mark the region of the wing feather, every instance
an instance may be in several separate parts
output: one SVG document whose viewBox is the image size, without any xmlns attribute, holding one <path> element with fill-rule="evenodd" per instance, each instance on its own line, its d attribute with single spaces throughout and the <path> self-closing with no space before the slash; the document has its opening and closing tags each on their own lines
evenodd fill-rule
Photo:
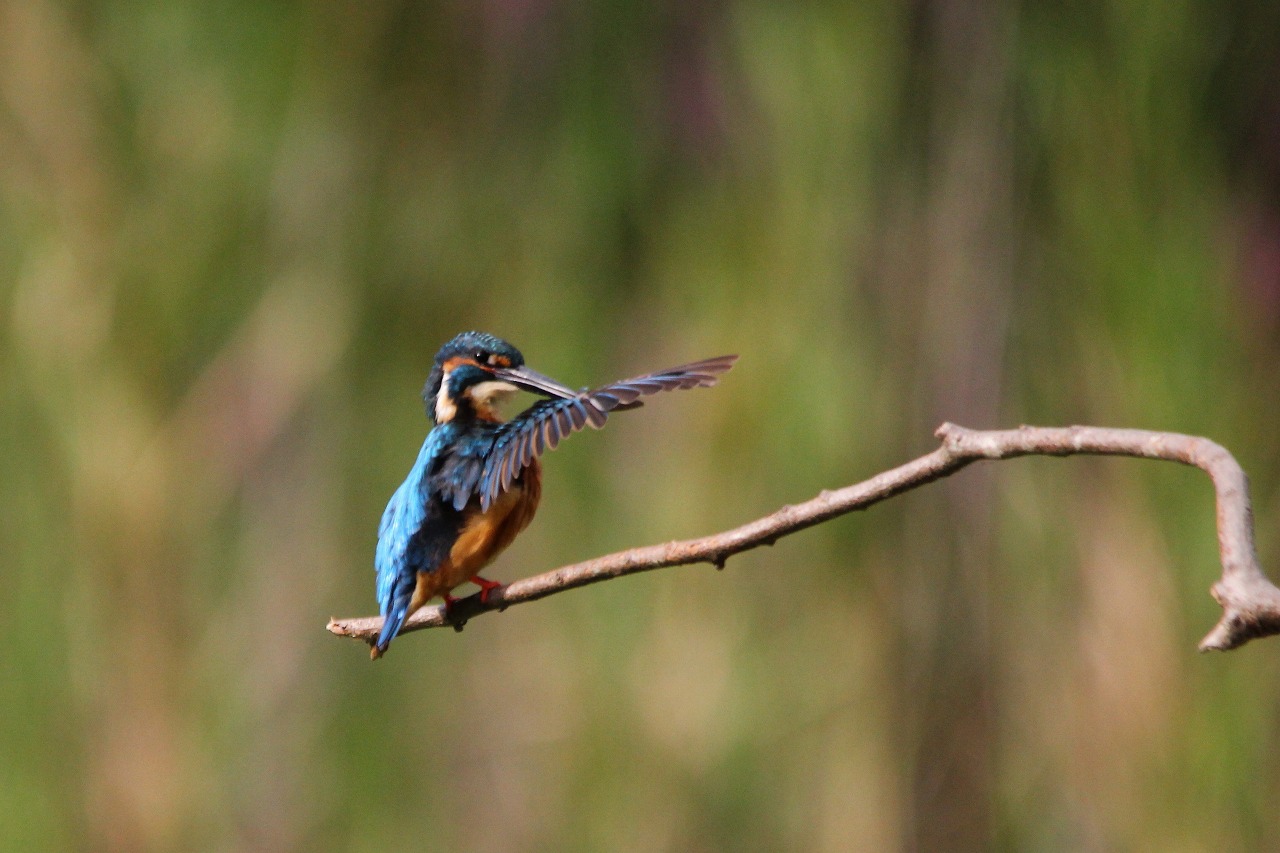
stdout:
<svg viewBox="0 0 1280 853">
<path fill-rule="evenodd" d="M 546 422 L 541 423 L 535 423 L 530 426 L 530 430 L 534 436 L 534 454 L 539 456 L 547 450 L 547 432 L 549 424 Z"/>
<path fill-rule="evenodd" d="M 556 424 L 556 438 L 553 447 L 562 439 L 568 435 L 573 431 L 573 424 L 572 419 L 569 414 L 567 405 L 557 406 L 554 417 Z"/>
<path fill-rule="evenodd" d="M 641 397 L 669 390 L 683 390 L 714 385 L 722 374 L 732 367 L 738 356 L 732 355 L 708 359 L 608 384 L 570 398 L 539 401 L 513 420 L 498 427 L 482 473 L 469 482 L 479 495 L 484 510 L 517 480 L 522 471 L 537 457 L 554 449 L 565 436 L 589 426 L 598 429 L 604 426 L 610 412 L 639 407 Z"/>
<path fill-rule="evenodd" d="M 521 469 L 528 466 L 532 461 L 534 457 L 533 447 L 534 431 L 528 430 L 522 430 L 518 441 L 520 464 Z"/>
</svg>

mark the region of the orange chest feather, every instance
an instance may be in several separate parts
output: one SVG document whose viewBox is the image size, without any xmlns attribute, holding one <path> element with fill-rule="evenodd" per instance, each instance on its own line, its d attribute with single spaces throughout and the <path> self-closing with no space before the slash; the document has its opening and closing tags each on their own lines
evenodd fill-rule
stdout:
<svg viewBox="0 0 1280 853">
<path fill-rule="evenodd" d="M 519 480 L 507 491 L 501 494 L 486 512 L 481 512 L 476 501 L 469 507 L 460 534 L 452 547 L 448 558 L 438 570 L 442 589 L 447 590 L 468 581 L 500 554 L 531 521 L 538 506 L 541 490 L 541 472 L 539 462 L 535 459 L 523 472 Z"/>
</svg>

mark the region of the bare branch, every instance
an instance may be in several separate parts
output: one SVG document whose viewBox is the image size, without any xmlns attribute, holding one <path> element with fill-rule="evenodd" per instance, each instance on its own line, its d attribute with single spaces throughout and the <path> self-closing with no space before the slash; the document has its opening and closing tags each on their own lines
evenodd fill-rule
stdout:
<svg viewBox="0 0 1280 853">
<path fill-rule="evenodd" d="M 1280 591 L 1260 569 L 1254 544 L 1252 514 L 1246 474 L 1228 451 L 1206 438 L 1170 433 L 1082 426 L 1059 428 L 1027 427 L 1002 431 L 975 431 L 947 423 L 935 432 L 943 445 L 933 452 L 863 482 L 833 491 L 825 491 L 805 503 L 783 507 L 774 513 L 734 529 L 701 538 L 632 549 L 573 564 L 515 582 L 491 592 L 485 604 L 477 594 L 456 602 L 449 621 L 442 606 L 424 607 L 409 618 L 401 632 L 449 625 L 459 629 L 470 617 L 601 581 L 648 570 L 706 562 L 721 568 L 729 557 L 852 511 L 859 510 L 948 475 L 976 461 L 1034 455 L 1063 456 L 1081 454 L 1130 456 L 1179 462 L 1200 468 L 1210 476 L 1215 488 L 1222 575 L 1210 590 L 1224 610 L 1223 617 L 1200 644 L 1201 651 L 1234 649 L 1253 639 L 1280 633 Z M 372 643 L 383 624 L 380 616 L 329 621 L 328 631 Z"/>
</svg>

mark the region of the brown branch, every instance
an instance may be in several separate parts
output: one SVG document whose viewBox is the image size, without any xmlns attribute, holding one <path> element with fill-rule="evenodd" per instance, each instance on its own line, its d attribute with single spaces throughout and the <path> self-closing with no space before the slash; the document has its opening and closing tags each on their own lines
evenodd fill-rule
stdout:
<svg viewBox="0 0 1280 853">
<path fill-rule="evenodd" d="M 401 632 L 450 625 L 460 630 L 465 621 L 477 615 L 623 575 L 678 565 L 709 563 L 721 568 L 729 557 L 838 516 L 867 507 L 953 473 L 976 461 L 1034 455 L 1065 456 L 1079 454 L 1132 456 L 1179 462 L 1203 469 L 1215 486 L 1222 575 L 1210 591 L 1225 611 L 1220 621 L 1200 644 L 1201 651 L 1234 649 L 1249 640 L 1280 633 L 1280 590 L 1269 581 L 1259 565 L 1254 544 L 1252 514 L 1246 474 L 1228 451 L 1206 438 L 1169 433 L 1081 426 L 1058 428 L 1025 427 L 1003 431 L 973 431 L 948 423 L 936 430 L 943 446 L 931 453 L 865 481 L 834 491 L 825 491 L 807 502 L 786 507 L 735 529 L 706 537 L 626 550 L 516 581 L 490 593 L 487 604 L 476 594 L 455 603 L 450 622 L 442 606 L 424 607 L 409 618 Z M 333 633 L 372 642 L 381 628 L 381 617 L 331 620 L 327 628 Z"/>
</svg>

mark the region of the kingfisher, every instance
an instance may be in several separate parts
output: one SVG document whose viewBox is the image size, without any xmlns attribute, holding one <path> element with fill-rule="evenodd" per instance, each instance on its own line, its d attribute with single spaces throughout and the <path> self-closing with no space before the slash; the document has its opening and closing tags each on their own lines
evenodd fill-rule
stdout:
<svg viewBox="0 0 1280 853">
<path fill-rule="evenodd" d="M 662 391 L 712 386 L 735 363 L 737 355 L 717 357 L 604 385 L 594 390 L 575 390 L 526 366 L 520 350 L 493 335 L 474 331 L 458 334 L 438 351 L 422 393 L 432 426 L 407 477 L 392 496 L 382 516 L 375 555 L 376 591 L 384 623 L 370 656 L 379 659 L 412 613 L 439 594 L 448 610 L 456 600 L 449 593 L 467 581 L 480 587 L 482 603 L 502 584 L 479 577 L 479 572 L 496 558 L 532 520 L 541 497 L 541 454 L 556 447 L 562 438 L 587 426 L 602 428 L 611 412 L 640 407 L 641 397 Z M 521 389 L 544 397 L 510 421 L 502 420 L 498 405 Z"/>
</svg>

